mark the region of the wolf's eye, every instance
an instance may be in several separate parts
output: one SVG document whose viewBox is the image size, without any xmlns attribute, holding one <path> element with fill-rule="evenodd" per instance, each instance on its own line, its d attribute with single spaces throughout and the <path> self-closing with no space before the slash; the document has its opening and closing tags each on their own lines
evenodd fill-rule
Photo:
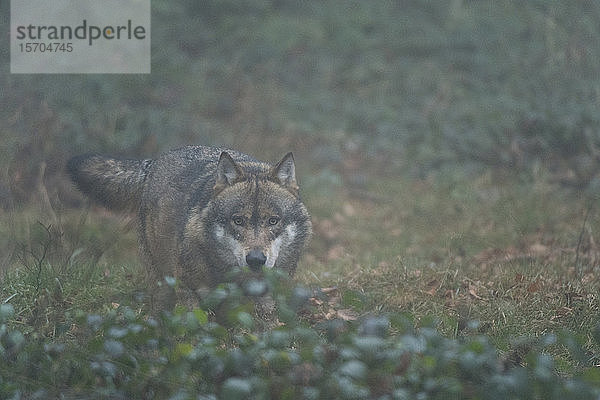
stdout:
<svg viewBox="0 0 600 400">
<path fill-rule="evenodd" d="M 240 226 L 244 225 L 244 218 L 241 216 L 233 216 L 232 219 L 233 223 L 236 225 Z"/>
<path fill-rule="evenodd" d="M 280 220 L 280 217 L 276 216 L 270 216 L 268 220 L 268 224 L 272 226 L 277 225 Z"/>
</svg>

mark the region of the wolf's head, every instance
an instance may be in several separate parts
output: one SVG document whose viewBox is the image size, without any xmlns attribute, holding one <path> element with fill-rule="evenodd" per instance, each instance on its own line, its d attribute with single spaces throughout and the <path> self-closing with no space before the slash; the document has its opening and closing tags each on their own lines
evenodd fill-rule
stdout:
<svg viewBox="0 0 600 400">
<path fill-rule="evenodd" d="M 269 268 L 281 268 L 293 273 L 301 253 L 308 241 L 311 234 L 311 226 L 309 214 L 300 199 L 295 173 L 295 165 L 292 153 L 285 155 L 281 161 L 274 166 L 257 162 L 237 162 L 226 152 L 222 152 L 217 165 L 212 199 L 202 212 L 202 219 L 207 250 L 215 259 L 210 261 L 218 268 L 247 267 L 258 272 L 263 266 Z"/>
</svg>

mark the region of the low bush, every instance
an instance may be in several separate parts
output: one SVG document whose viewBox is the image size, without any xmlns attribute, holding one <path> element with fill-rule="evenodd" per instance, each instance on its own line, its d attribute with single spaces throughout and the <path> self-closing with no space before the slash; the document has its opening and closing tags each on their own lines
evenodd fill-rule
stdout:
<svg viewBox="0 0 600 400">
<path fill-rule="evenodd" d="M 318 303 L 315 292 L 302 288 L 292 288 L 278 277 L 268 273 L 266 281 L 241 288 L 234 284 L 224 284 L 208 295 L 198 308 L 189 310 L 180 306 L 157 317 L 122 304 L 102 315 L 79 312 L 69 332 L 52 338 L 23 334 L 15 323 L 15 309 L 8 303 L 0 305 L 0 399 L 91 398 L 124 399 L 297 399 L 337 398 L 342 399 L 432 399 L 465 398 L 505 399 L 510 398 L 579 399 L 600 398 L 600 371 L 592 365 L 586 365 L 586 356 L 576 336 L 563 332 L 526 340 L 518 352 L 502 356 L 484 335 L 469 335 L 453 339 L 442 336 L 435 328 L 435 321 L 415 323 L 408 314 L 367 315 L 352 321 L 338 319 L 311 321 L 311 307 Z M 269 286 L 279 314 L 272 329 L 263 329 L 263 323 L 254 316 L 251 293 L 262 284 Z M 571 377 L 556 374 L 554 360 L 545 350 L 552 346 L 565 346 L 582 367 Z M 206 310 L 218 310 L 218 316 Z"/>
</svg>

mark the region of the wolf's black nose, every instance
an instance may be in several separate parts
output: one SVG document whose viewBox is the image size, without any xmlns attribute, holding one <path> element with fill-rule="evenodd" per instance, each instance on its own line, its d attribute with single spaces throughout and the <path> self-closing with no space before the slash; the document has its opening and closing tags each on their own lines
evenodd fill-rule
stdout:
<svg viewBox="0 0 600 400">
<path fill-rule="evenodd" d="M 260 269 L 265 263 L 267 259 L 267 258 L 263 252 L 259 250 L 252 250 L 247 254 L 246 259 L 246 261 L 249 267 L 254 270 L 256 271 Z"/>
</svg>

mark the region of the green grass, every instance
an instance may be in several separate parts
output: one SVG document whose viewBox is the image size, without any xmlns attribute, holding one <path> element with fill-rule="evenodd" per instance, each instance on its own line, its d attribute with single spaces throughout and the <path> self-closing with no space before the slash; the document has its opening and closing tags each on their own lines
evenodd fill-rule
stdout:
<svg viewBox="0 0 600 400">
<path fill-rule="evenodd" d="M 364 296 L 363 312 L 408 311 L 417 318 L 434 317 L 440 321 L 439 329 L 452 337 L 469 333 L 467 321 L 479 320 L 477 332 L 487 334 L 501 349 L 509 350 L 512 341 L 520 336 L 537 336 L 566 329 L 582 336 L 591 347 L 593 329 L 600 320 L 600 280 L 596 278 L 598 249 L 594 239 L 599 220 L 595 202 L 584 227 L 584 216 L 591 201 L 558 186 L 541 181 L 524 182 L 517 177 L 491 172 L 479 176 L 453 179 L 439 177 L 424 181 L 401 179 L 380 180 L 370 190 L 382 197 L 375 202 L 349 197 L 341 189 L 338 196 L 329 197 L 327 204 L 317 202 L 315 215 L 332 217 L 315 217 L 316 242 L 297 278 L 305 283 L 356 291 Z M 597 352 L 598 348 L 592 346 L 589 351 Z"/>
<path fill-rule="evenodd" d="M 337 288 L 326 304 L 313 315 L 312 320 L 319 321 L 337 317 L 350 308 L 355 316 L 393 312 L 409 313 L 415 322 L 436 320 L 439 331 L 451 338 L 478 333 L 487 335 L 501 351 L 511 352 L 519 336 L 536 337 L 553 332 L 570 331 L 579 336 L 588 348 L 590 361 L 597 360 L 598 347 L 592 340 L 593 331 L 600 320 L 600 281 L 596 276 L 600 250 L 594 238 L 600 221 L 594 202 L 584 226 L 584 215 L 591 202 L 557 185 L 491 171 L 477 176 L 438 176 L 423 180 L 408 178 L 373 178 L 360 196 L 340 186 L 323 196 L 309 184 L 303 194 L 313 215 L 315 236 L 298 270 L 296 280 L 311 287 Z M 44 337 L 58 337 L 76 335 L 75 317 L 80 313 L 104 313 L 122 304 L 130 305 L 140 312 L 146 312 L 142 266 L 137 259 L 135 233 L 128 224 L 100 209 L 87 212 L 67 211 L 58 214 L 58 226 L 42 220 L 43 215 L 28 211 L 13 214 L 1 229 L 16 230 L 12 258 L 4 273 L 0 300 L 14 305 L 17 317 L 15 323 L 26 333 Z M 569 358 L 563 349 L 556 347 L 554 356 L 567 358 L 561 368 L 568 372 L 578 369 L 578 362 Z M 470 321 L 479 321 L 476 329 L 471 328 Z"/>
<path fill-rule="evenodd" d="M 251 391 L 258 398 L 315 398 L 315 393 L 337 398 L 371 398 L 386 394 L 435 398 L 578 398 L 580 393 L 595 393 L 600 377 L 595 366 L 599 363 L 600 280 L 596 276 L 600 251 L 594 239 L 600 220 L 595 204 L 556 184 L 490 171 L 478 176 L 435 176 L 424 180 L 404 177 L 389 178 L 373 176 L 360 191 L 332 186 L 325 196 L 309 183 L 303 193 L 313 217 L 315 236 L 299 267 L 295 280 L 319 292 L 297 318 L 291 305 L 307 293 L 278 288 L 279 315 L 285 326 L 259 333 L 237 288 L 224 286 L 229 295 L 226 316 L 216 324 L 207 320 L 206 307 L 189 311 L 180 306 L 158 324 L 147 308 L 143 269 L 137 259 L 135 233 L 124 219 L 97 208 L 88 211 L 62 210 L 52 217 L 31 209 L 13 213 L 0 225 L 16 239 L 2 277 L 0 303 L 9 303 L 15 311 L 0 307 L 0 355 L 8 364 L 0 369 L 0 395 L 66 396 L 72 398 L 103 396 L 147 396 L 192 398 L 199 392 L 244 399 Z"/>
<path fill-rule="evenodd" d="M 12 213 L 3 220 L 2 228 L 9 232 L 11 240 L 3 250 L 8 254 L 2 275 L 2 284 L 0 288 L 0 302 L 12 304 L 16 310 L 16 323 L 25 333 L 40 337 L 60 337 L 70 334 L 77 313 L 104 312 L 119 305 L 123 301 L 130 303 L 142 295 L 144 273 L 136 259 L 136 247 L 135 230 L 128 229 L 127 225 L 113 216 L 77 211 L 66 211 L 54 219 L 33 209 Z"/>
</svg>

